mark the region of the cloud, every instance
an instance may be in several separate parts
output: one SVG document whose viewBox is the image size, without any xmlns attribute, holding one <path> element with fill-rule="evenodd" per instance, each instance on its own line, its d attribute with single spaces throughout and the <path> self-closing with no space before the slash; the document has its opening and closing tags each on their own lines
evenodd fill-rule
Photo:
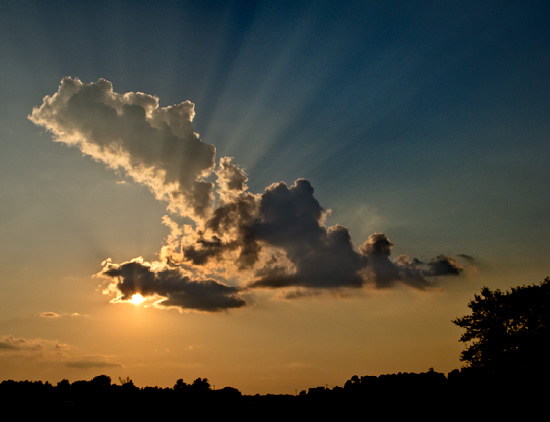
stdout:
<svg viewBox="0 0 550 422">
<path fill-rule="evenodd" d="M 429 269 L 425 271 L 425 275 L 430 276 L 438 276 L 455 275 L 459 275 L 464 269 L 456 260 L 449 256 L 442 254 L 433 259 L 427 263 L 428 268 Z"/>
<path fill-rule="evenodd" d="M 216 168 L 215 147 L 203 142 L 193 128 L 194 104 L 188 101 L 162 108 L 157 97 L 139 92 L 117 93 L 110 82 L 102 79 L 88 85 L 75 78 L 64 77 L 56 93 L 43 99 L 43 103 L 33 109 L 28 119 L 52 133 L 55 141 L 79 148 L 83 153 L 115 170 L 121 169 L 135 181 L 148 186 L 157 199 L 166 201 L 168 210 L 177 217 L 190 217 L 192 224 L 180 224 L 166 215 L 162 221 L 171 231 L 161 248 L 158 261 L 148 263 L 137 257 L 119 265 L 107 259 L 98 275 L 106 280 L 105 292 L 114 296 L 113 302 L 129 302 L 133 294 L 140 293 L 157 307 L 212 312 L 244 307 L 247 303 L 242 295 L 255 289 L 283 289 L 289 298 L 312 296 L 320 291 L 355 290 L 362 287 L 390 288 L 400 283 L 418 289 L 428 289 L 439 276 L 461 275 L 464 267 L 450 256 L 440 255 L 426 262 L 404 255 L 391 259 L 392 243 L 385 233 L 374 233 L 357 248 L 353 242 L 347 228 L 341 225 L 325 226 L 327 211 L 320 205 L 308 180 L 299 178 L 289 186 L 284 182 L 273 183 L 260 194 L 248 192 L 248 174 L 230 157 L 221 157 Z"/>
<path fill-rule="evenodd" d="M 286 287 L 290 286 L 320 288 L 360 287 L 364 282 L 359 272 L 366 263 L 361 256 L 354 250 L 350 235 L 345 227 L 337 225 L 326 228 L 324 224 L 326 213 L 314 196 L 314 191 L 309 181 L 299 178 L 290 188 L 283 182 L 271 185 L 261 197 L 259 215 L 247 229 L 248 235 L 258 241 L 282 250 L 293 265 L 293 271 L 283 264 L 271 265 L 271 270 L 266 266 L 256 273 L 260 278 L 251 284 L 255 287 Z"/>
<path fill-rule="evenodd" d="M 231 202 L 240 194 L 249 188 L 246 184 L 248 177 L 244 169 L 233 163 L 233 157 L 222 157 L 220 160 L 219 168 L 216 172 L 217 178 L 218 193 L 219 193 L 221 202 Z"/>
<path fill-rule="evenodd" d="M 284 182 L 274 183 L 260 195 L 246 194 L 242 192 L 230 202 L 225 202 L 213 212 L 204 229 L 196 232 L 194 241 L 187 235 L 187 245 L 182 246 L 183 259 L 195 265 L 202 265 L 213 260 L 223 260 L 227 251 L 236 251 L 238 256 L 236 262 L 240 268 L 254 267 L 254 280 L 248 284 L 252 288 L 294 288 L 325 289 L 358 288 L 368 284 L 378 288 L 389 288 L 399 283 L 423 290 L 433 284 L 426 277 L 450 275 L 459 275 L 463 268 L 452 258 L 442 254 L 427 263 L 403 255 L 394 260 L 390 259 L 393 245 L 384 233 L 375 233 L 356 250 L 347 229 L 340 225 L 325 227 L 326 212 L 314 196 L 314 190 L 309 181 L 299 178 L 290 187 Z M 302 289 L 298 294 L 290 292 L 287 297 L 292 298 L 310 296 L 318 292 L 305 293 Z M 223 236 L 230 240 L 222 241 Z"/>
<path fill-rule="evenodd" d="M 419 261 L 415 259 L 411 261 L 407 255 L 401 255 L 394 261 L 390 259 L 393 244 L 385 234 L 381 233 L 376 233 L 369 236 L 368 240 L 362 244 L 359 248 L 361 254 L 366 257 L 368 264 L 365 269 L 365 273 L 368 281 L 372 282 L 377 288 L 388 288 L 393 286 L 397 283 L 401 283 L 419 289 L 423 289 L 431 285 L 425 278 L 421 269 L 418 265 Z"/>
<path fill-rule="evenodd" d="M 162 307 L 176 307 L 182 310 L 186 309 L 211 312 L 223 311 L 227 309 L 243 307 L 246 303 L 244 299 L 239 296 L 239 288 L 228 286 L 211 279 L 194 279 L 190 276 L 183 273 L 181 269 L 167 266 L 152 265 L 145 262 L 139 257 L 131 261 L 119 265 L 113 263 L 109 260 L 104 261 L 103 269 L 98 275 L 113 280 L 109 288 L 117 290 L 121 294 L 114 301 L 129 301 L 136 292 L 144 296 L 160 296 L 155 305 Z"/>
<path fill-rule="evenodd" d="M 0 337 L 0 351 L 10 351 L 26 353 L 49 353 L 53 352 L 57 353 L 68 349 L 67 345 L 55 341 L 37 338 L 30 339 L 13 337 L 12 335 L 4 335 Z"/>
<path fill-rule="evenodd" d="M 396 281 L 400 279 L 398 267 L 389 259 L 393 245 L 385 234 L 381 233 L 376 233 L 369 236 L 368 240 L 359 247 L 361 254 L 366 257 L 369 265 L 367 271 L 368 278 L 374 282 L 377 287 L 389 287 Z"/>
<path fill-rule="evenodd" d="M 83 315 L 79 313 L 75 312 L 70 314 L 64 313 L 66 314 L 59 314 L 55 312 L 49 311 L 45 312 L 43 312 L 37 315 L 37 317 L 42 318 L 50 319 L 54 319 L 68 317 L 86 317 L 89 315 Z"/>
<path fill-rule="evenodd" d="M 442 254 L 425 263 L 416 258 L 411 260 L 408 255 L 401 255 L 395 260 L 390 259 L 391 252 L 393 245 L 386 235 L 382 233 L 376 233 L 369 236 L 369 239 L 359 247 L 360 252 L 367 258 L 368 264 L 365 271 L 369 280 L 373 280 L 377 288 L 386 288 L 391 287 L 396 283 L 401 283 L 415 288 L 422 289 L 429 287 L 434 284 L 425 277 L 432 277 L 454 275 L 460 275 L 464 268 L 455 261 L 452 257 Z"/>
<path fill-rule="evenodd" d="M 61 315 L 54 312 L 43 312 L 38 315 L 41 318 L 57 318 L 61 317 Z"/>
<path fill-rule="evenodd" d="M 89 317 L 90 315 L 83 314 L 77 313 L 79 312 L 75 312 L 68 315 L 71 317 Z"/>
<path fill-rule="evenodd" d="M 215 147 L 202 142 L 193 128 L 194 104 L 188 101 L 161 108 L 157 97 L 137 92 L 121 94 L 114 92 L 111 82 L 101 79 L 94 83 L 84 84 L 78 78 L 64 77 L 56 94 L 44 97 L 42 105 L 33 109 L 29 119 L 35 124 L 43 127 L 52 133 L 56 141 L 77 147 L 84 153 L 114 169 L 122 169 L 137 182 L 147 185 L 157 198 L 168 201 L 170 209 L 188 216 L 201 217 L 208 210 L 212 195 L 213 184 L 204 180 L 214 170 Z"/>
<path fill-rule="evenodd" d="M 42 346 L 38 340 L 29 340 L 21 338 L 15 338 L 12 336 L 2 336 L 0 339 L 0 350 L 41 350 Z"/>
<path fill-rule="evenodd" d="M 459 254 L 457 255 L 460 259 L 461 258 L 470 264 L 477 264 L 478 262 L 476 258 L 470 255 L 466 254 Z"/>
<path fill-rule="evenodd" d="M 92 356 L 86 356 L 68 361 L 65 364 L 67 367 L 81 369 L 109 368 L 118 367 L 123 367 L 122 363 L 112 362 L 109 357 L 102 356 L 98 355 Z"/>
<path fill-rule="evenodd" d="M 48 364 L 63 365 L 73 368 L 85 369 L 92 368 L 99 368 L 122 367 L 122 364 L 114 361 L 108 356 L 96 355 L 84 356 L 78 355 L 72 347 L 56 340 L 52 340 L 37 338 L 20 338 L 9 335 L 0 336 L 0 354 L 2 358 L 7 360 L 2 363 L 9 365 L 19 362 L 24 362 L 28 364 L 30 360 L 44 362 Z"/>
</svg>

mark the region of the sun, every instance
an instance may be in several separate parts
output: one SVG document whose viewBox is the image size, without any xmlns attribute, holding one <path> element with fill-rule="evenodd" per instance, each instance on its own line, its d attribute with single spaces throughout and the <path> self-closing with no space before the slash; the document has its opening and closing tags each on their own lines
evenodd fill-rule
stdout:
<svg viewBox="0 0 550 422">
<path fill-rule="evenodd" d="M 137 293 L 133 294 L 131 299 L 130 302 L 131 303 L 137 305 L 141 303 L 145 300 L 141 294 Z"/>
</svg>

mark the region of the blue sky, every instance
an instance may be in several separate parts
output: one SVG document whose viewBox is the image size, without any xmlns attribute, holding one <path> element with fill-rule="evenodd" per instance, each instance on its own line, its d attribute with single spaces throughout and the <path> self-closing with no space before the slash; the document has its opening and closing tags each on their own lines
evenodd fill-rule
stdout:
<svg viewBox="0 0 550 422">
<path fill-rule="evenodd" d="M 439 277 L 435 282 L 437 292 L 429 300 L 406 291 L 370 293 L 348 305 L 343 298 L 328 297 L 277 302 L 256 298 L 258 312 L 291 320 L 289 305 L 303 323 L 326 306 L 349 317 L 395 327 L 379 337 L 372 333 L 359 345 L 341 338 L 338 358 L 385 340 L 388 348 L 403 336 L 399 324 L 421 300 L 431 312 L 419 312 L 417 330 L 428 321 L 439 320 L 449 330 L 434 328 L 418 347 L 414 340 L 401 340 L 430 358 L 388 363 L 377 354 L 370 366 L 352 359 L 358 369 L 337 369 L 323 376 L 342 384 L 355 371 L 423 370 L 439 364 L 442 371 L 459 367 L 458 333 L 449 320 L 466 311 L 466 303 L 484 284 L 497 289 L 541 281 L 548 273 L 548 181 L 550 86 L 548 6 L 544 1 L 510 2 L 333 2 L 188 1 L 126 2 L 1 1 L 0 6 L 0 50 L 3 64 L 0 70 L 0 217 L 2 280 L 0 335 L 70 343 L 82 356 L 91 353 L 78 335 L 74 320 L 46 328 L 30 317 L 45 312 L 86 314 L 99 334 L 98 320 L 107 320 L 125 306 L 111 304 L 96 288 L 95 275 L 105 257 L 121 263 L 139 256 L 154 261 L 169 231 L 161 222 L 166 206 L 121 171 L 114 172 L 77 150 L 51 141 L 51 136 L 26 117 L 58 88 L 62 78 L 69 75 L 89 84 L 105 77 L 117 93 L 140 92 L 157 96 L 162 107 L 188 100 L 195 104 L 194 128 L 204 142 L 216 146 L 216 157 L 230 156 L 247 171 L 249 192 L 261 194 L 267 186 L 284 180 L 289 186 L 300 177 L 308 179 L 322 208 L 331 210 L 325 224 L 347 226 L 356 248 L 373 233 L 385 233 L 393 243 L 392 258 L 404 253 L 425 262 L 440 254 L 475 258 L 459 261 L 465 269 L 459 277 Z M 141 309 L 157 318 L 178 321 L 192 318 L 217 333 L 226 322 L 221 316 L 190 315 L 155 309 Z M 236 333 L 252 332 L 253 309 L 225 313 Z M 286 390 L 282 383 L 266 376 L 264 384 L 239 378 L 238 388 Z M 121 368 L 143 382 L 170 383 L 166 379 L 149 378 L 126 361 Z M 423 350 L 442 338 L 449 339 L 436 355 Z M 117 352 L 93 351 L 123 363 L 122 345 Z M 310 345 L 323 346 L 331 336 L 303 345 L 304 356 Z M 211 370 L 222 380 L 234 381 L 223 369 Z M 205 361 L 200 361 L 196 376 L 208 376 Z M 319 325 L 341 330 L 336 322 L 321 319 Z M 317 381 L 312 368 L 302 379 Z M 8 356 L 3 367 L 16 368 Z M 87 373 L 68 373 L 67 377 L 85 377 Z M 281 338 L 294 338 L 284 329 Z M 211 340 L 222 349 L 230 345 Z M 361 315 L 351 313 L 364 305 Z"/>
</svg>

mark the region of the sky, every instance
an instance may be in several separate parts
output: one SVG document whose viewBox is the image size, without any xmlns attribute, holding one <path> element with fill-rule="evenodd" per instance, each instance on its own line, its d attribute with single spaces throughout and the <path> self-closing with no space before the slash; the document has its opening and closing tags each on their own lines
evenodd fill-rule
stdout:
<svg viewBox="0 0 550 422">
<path fill-rule="evenodd" d="M 451 320 L 468 313 L 467 304 L 483 286 L 502 289 L 540 282 L 550 274 L 548 259 L 549 215 L 550 99 L 549 8 L 547 2 L 269 1 L 1 1 L 0 6 L 0 320 L 0 379 L 71 380 L 90 379 L 99 374 L 132 379 L 137 386 L 173 386 L 177 379 L 207 378 L 214 387 L 232 386 L 247 394 L 294 393 L 310 387 L 343 385 L 351 376 L 460 369 L 461 331 Z"/>
</svg>

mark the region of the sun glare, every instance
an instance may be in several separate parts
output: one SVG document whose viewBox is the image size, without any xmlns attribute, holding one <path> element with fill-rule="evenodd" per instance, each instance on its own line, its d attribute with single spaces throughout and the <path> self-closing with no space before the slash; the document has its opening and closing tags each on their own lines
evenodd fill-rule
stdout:
<svg viewBox="0 0 550 422">
<path fill-rule="evenodd" d="M 133 294 L 131 299 L 129 303 L 136 304 L 136 305 L 142 303 L 144 300 L 143 296 L 141 294 L 137 293 L 135 294 Z"/>
</svg>

